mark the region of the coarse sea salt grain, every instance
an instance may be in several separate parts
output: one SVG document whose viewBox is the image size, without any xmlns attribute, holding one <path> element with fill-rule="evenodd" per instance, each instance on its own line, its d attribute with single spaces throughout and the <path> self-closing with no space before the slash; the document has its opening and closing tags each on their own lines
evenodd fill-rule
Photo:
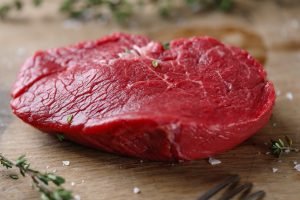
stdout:
<svg viewBox="0 0 300 200">
<path fill-rule="evenodd" d="M 272 172 L 275 173 L 278 171 L 278 168 L 272 168 Z"/>
<path fill-rule="evenodd" d="M 293 161 L 293 164 L 296 165 L 299 163 L 297 161 Z"/>
<path fill-rule="evenodd" d="M 296 164 L 294 167 L 294 169 L 296 169 L 299 173 L 300 171 L 300 164 Z"/>
<path fill-rule="evenodd" d="M 133 190 L 134 195 L 135 194 L 139 194 L 141 191 L 138 187 L 134 187 Z"/>
<path fill-rule="evenodd" d="M 74 198 L 76 200 L 81 200 L 81 197 L 79 195 L 75 195 Z"/>
<path fill-rule="evenodd" d="M 209 157 L 208 162 L 212 165 L 216 165 L 221 164 L 221 161 L 212 157 Z"/>
<path fill-rule="evenodd" d="M 63 166 L 69 166 L 70 165 L 70 161 L 66 160 L 61 162 L 63 163 Z"/>
<path fill-rule="evenodd" d="M 75 184 L 75 182 L 71 182 L 71 186 L 74 186 Z"/>
<path fill-rule="evenodd" d="M 293 94 L 291 92 L 287 92 L 286 94 L 286 98 L 289 100 L 293 100 Z"/>
</svg>

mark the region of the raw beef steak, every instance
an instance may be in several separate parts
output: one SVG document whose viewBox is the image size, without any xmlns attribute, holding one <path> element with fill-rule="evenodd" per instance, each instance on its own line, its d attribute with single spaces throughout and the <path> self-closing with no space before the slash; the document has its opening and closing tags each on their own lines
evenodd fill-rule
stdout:
<svg viewBox="0 0 300 200">
<path fill-rule="evenodd" d="M 168 49 L 164 49 L 163 44 L 149 40 L 147 37 L 119 33 L 105 37 L 93 42 L 84 42 L 68 47 L 36 52 L 33 57 L 29 58 L 23 66 L 13 89 L 11 105 L 14 113 L 24 121 L 41 130 L 50 133 L 62 133 L 69 139 L 78 143 L 118 154 L 154 160 L 190 160 L 207 157 L 230 149 L 250 137 L 266 124 L 271 114 L 275 98 L 274 89 L 272 83 L 266 80 L 266 74 L 260 64 L 245 51 L 238 48 L 227 46 L 210 37 L 196 37 L 171 41 Z"/>
</svg>

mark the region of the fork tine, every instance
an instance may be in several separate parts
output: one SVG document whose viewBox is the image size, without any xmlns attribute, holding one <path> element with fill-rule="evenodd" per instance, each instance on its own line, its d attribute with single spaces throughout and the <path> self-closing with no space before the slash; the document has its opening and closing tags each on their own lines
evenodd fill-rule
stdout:
<svg viewBox="0 0 300 200">
<path fill-rule="evenodd" d="M 265 192 L 261 190 L 250 194 L 253 187 L 253 184 L 249 182 L 244 184 L 240 185 L 240 179 L 239 175 L 232 175 L 219 184 L 209 190 L 204 194 L 197 199 L 198 200 L 208 200 L 220 191 L 228 186 L 228 187 L 224 193 L 219 200 L 229 200 L 238 195 L 240 195 L 238 200 L 261 200 L 265 197 L 266 193 Z"/>
<path fill-rule="evenodd" d="M 221 183 L 217 185 L 208 191 L 203 195 L 198 198 L 197 200 L 207 200 L 214 195 L 227 186 L 235 183 L 239 182 L 240 178 L 238 175 L 235 175 L 231 176 L 226 179 Z"/>
<path fill-rule="evenodd" d="M 235 188 L 231 190 L 227 190 L 224 194 L 219 200 L 228 200 L 235 196 L 239 194 L 241 194 L 242 191 L 244 191 L 242 195 L 243 196 L 247 195 L 251 190 L 253 186 L 253 184 L 251 183 L 245 183 L 245 184 L 238 186 Z"/>
<path fill-rule="evenodd" d="M 261 200 L 265 197 L 266 193 L 263 191 L 258 191 L 256 192 L 255 192 L 251 194 L 243 199 L 241 200 Z"/>
</svg>

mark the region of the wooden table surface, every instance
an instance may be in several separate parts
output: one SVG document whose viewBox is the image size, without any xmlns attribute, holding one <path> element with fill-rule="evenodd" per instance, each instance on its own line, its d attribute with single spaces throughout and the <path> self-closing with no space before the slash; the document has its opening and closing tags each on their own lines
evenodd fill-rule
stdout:
<svg viewBox="0 0 300 200">
<path fill-rule="evenodd" d="M 271 139 L 289 135 L 293 140 L 296 147 L 300 147 L 300 49 L 300 4 L 290 1 L 282 7 L 272 1 L 265 1 L 258 3 L 252 3 L 257 1 L 247 1 L 248 3 L 238 12 L 227 14 L 216 12 L 187 17 L 174 21 L 165 21 L 149 14 L 140 18 L 128 28 L 121 27 L 113 23 L 95 22 L 84 23 L 67 20 L 56 13 L 54 4 L 49 3 L 38 11 L 27 7 L 25 12 L 0 23 L 0 152 L 8 157 L 13 158 L 25 153 L 34 167 L 43 171 L 55 171 L 67 179 L 66 187 L 78 194 L 85 200 L 120 200 L 124 199 L 143 200 L 163 200 L 167 199 L 178 200 L 192 200 L 230 174 L 240 174 L 243 181 L 250 181 L 254 183 L 256 189 L 264 189 L 267 193 L 266 199 L 273 200 L 300 200 L 300 173 L 294 169 L 293 161 L 300 161 L 300 153 L 292 153 L 285 155 L 279 160 L 267 154 L 268 148 L 264 143 Z M 269 124 L 255 136 L 232 150 L 215 157 L 221 160 L 222 164 L 214 166 L 209 165 L 206 160 L 181 163 L 168 163 L 144 161 L 109 154 L 77 145 L 69 142 L 59 142 L 56 138 L 44 134 L 24 123 L 11 114 L 9 103 L 10 99 L 9 92 L 21 65 L 27 57 L 37 50 L 61 46 L 84 40 L 96 39 L 104 35 L 116 31 L 122 31 L 145 34 L 154 39 L 166 41 L 175 37 L 194 35 L 212 35 L 226 42 L 248 49 L 256 57 L 264 63 L 269 79 L 273 81 L 278 95 L 272 118 Z M 37 192 L 31 189 L 29 179 L 12 180 L 7 175 L 14 171 L 0 168 L 0 199 L 39 199 Z M 141 189 L 141 194 L 135 194 L 131 191 L 135 186 Z M 62 160 L 70 160 L 70 166 L 62 166 Z M 271 172 L 274 167 L 279 169 L 277 173 Z M 286 98 L 290 92 L 294 98 Z M 72 187 L 71 182 L 75 183 Z"/>
</svg>

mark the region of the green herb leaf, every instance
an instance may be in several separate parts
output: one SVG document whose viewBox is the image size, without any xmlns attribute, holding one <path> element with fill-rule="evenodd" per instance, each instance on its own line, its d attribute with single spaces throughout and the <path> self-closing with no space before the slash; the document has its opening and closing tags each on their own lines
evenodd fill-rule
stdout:
<svg viewBox="0 0 300 200">
<path fill-rule="evenodd" d="M 65 136 L 62 134 L 56 134 L 56 138 L 57 137 L 60 142 L 61 140 L 61 142 L 65 140 Z"/>
<path fill-rule="evenodd" d="M 217 4 L 218 9 L 220 9 L 221 11 L 228 12 L 231 8 L 232 10 L 233 5 L 233 1 L 231 0 L 218 0 L 217 2 L 218 6 Z"/>
<path fill-rule="evenodd" d="M 10 178 L 15 180 L 19 179 L 19 176 L 16 174 L 9 174 L 9 176 Z"/>
<path fill-rule="evenodd" d="M 69 115 L 68 117 L 67 115 L 67 123 L 71 124 L 73 119 L 73 115 Z"/>
<path fill-rule="evenodd" d="M 63 177 L 54 175 L 54 174 L 49 173 L 48 175 L 47 173 L 48 180 L 50 180 L 55 184 L 58 186 L 59 186 L 64 183 L 65 183 L 65 179 Z"/>
<path fill-rule="evenodd" d="M 167 42 L 163 44 L 164 50 L 166 50 L 170 49 L 170 44 L 171 43 Z"/>
<path fill-rule="evenodd" d="M 0 18 L 3 18 L 1 19 L 5 18 L 11 9 L 11 6 L 9 5 L 5 5 L 7 4 L 0 6 Z"/>
<path fill-rule="evenodd" d="M 19 0 L 15 0 L 14 4 L 15 2 L 15 6 L 17 10 L 21 10 L 23 6 L 23 3 Z"/>
<path fill-rule="evenodd" d="M 8 169 L 8 168 L 12 168 L 13 167 L 13 163 L 4 157 L 0 154 L 0 164 Z"/>
<path fill-rule="evenodd" d="M 41 194 L 41 199 L 44 200 L 74 200 L 74 196 L 73 196 L 71 191 L 65 189 L 61 186 L 64 182 L 65 184 L 65 179 L 52 173 L 42 173 L 36 170 L 31 169 L 29 164 L 24 154 L 17 159 L 16 163 L 14 163 L 6 158 L 0 154 L 0 161 L 3 166 L 7 168 L 11 168 L 14 167 L 18 168 L 22 176 L 28 175 L 28 177 L 31 177 L 33 185 Z M 14 174 L 10 174 L 9 177 L 13 179 L 18 179 L 19 177 L 18 175 Z"/>
<path fill-rule="evenodd" d="M 289 147 L 291 147 L 293 143 L 291 139 L 287 136 L 285 136 L 285 140 L 287 143 Z"/>
<path fill-rule="evenodd" d="M 152 66 L 155 68 L 158 67 L 159 64 L 157 60 L 153 60 L 152 62 Z"/>
<path fill-rule="evenodd" d="M 147 6 L 152 4 L 154 8 L 156 8 L 159 13 L 161 17 L 169 18 L 178 16 L 177 13 L 182 10 L 177 5 L 177 1 L 165 0 L 161 1 L 155 0 L 144 1 L 144 0 L 133 1 L 129 0 L 60 0 L 59 9 L 60 12 L 67 15 L 72 18 L 87 18 L 93 19 L 98 18 L 103 15 L 106 20 L 109 16 L 113 16 L 115 20 L 121 24 L 128 24 L 129 19 L 134 19 L 132 17 L 135 11 L 134 7 L 138 6 L 139 10 Z M 185 2 L 185 8 L 187 8 L 191 11 L 195 13 L 199 11 L 215 10 L 228 11 L 234 6 L 234 0 L 180 0 Z M 13 0 L 9 1 L 7 0 L 6 3 L 0 3 L 0 17 L 5 18 L 11 11 L 16 10 L 21 10 L 28 1 L 22 0 Z M 41 0 L 31 0 L 32 5 L 36 7 L 40 6 L 47 1 Z M 109 9 L 110 13 L 106 13 L 107 8 Z M 107 15 L 108 17 L 104 16 Z"/>
<path fill-rule="evenodd" d="M 37 7 L 38 6 L 40 6 L 43 2 L 43 0 L 32 0 L 33 5 Z"/>
<path fill-rule="evenodd" d="M 291 141 L 293 140 L 288 137 L 289 136 L 285 136 L 285 139 L 286 143 L 282 140 L 280 138 L 276 140 L 271 140 L 271 145 L 270 149 L 272 154 L 277 157 L 279 157 L 285 152 L 287 153 L 291 151 L 296 152 L 298 152 L 298 149 L 292 147 L 293 142 Z"/>
</svg>

